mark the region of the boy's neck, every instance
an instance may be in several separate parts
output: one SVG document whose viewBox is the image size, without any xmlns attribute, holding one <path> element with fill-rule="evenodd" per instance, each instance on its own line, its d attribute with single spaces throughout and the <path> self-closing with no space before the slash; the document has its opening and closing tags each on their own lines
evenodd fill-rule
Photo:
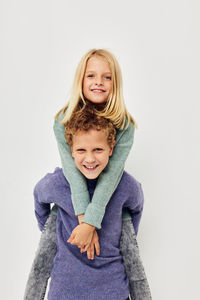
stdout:
<svg viewBox="0 0 200 300">
<path fill-rule="evenodd" d="M 99 177 L 98 177 L 94 179 L 89 179 L 85 177 L 86 179 L 86 183 L 87 181 L 88 188 L 92 188 L 96 187 L 97 182 Z"/>
</svg>

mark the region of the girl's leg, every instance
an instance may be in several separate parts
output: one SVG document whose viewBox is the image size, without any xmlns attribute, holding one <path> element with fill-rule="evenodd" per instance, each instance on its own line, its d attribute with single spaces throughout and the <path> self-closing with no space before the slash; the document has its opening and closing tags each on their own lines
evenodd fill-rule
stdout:
<svg viewBox="0 0 200 300">
<path fill-rule="evenodd" d="M 45 224 L 45 226 L 41 236 L 39 244 L 31 270 L 28 279 L 25 291 L 24 300 L 43 300 L 45 296 L 48 280 L 50 276 L 53 265 L 53 260 L 56 253 L 57 248 L 56 243 L 56 221 L 57 215 L 56 211 L 54 207 L 50 215 Z"/>
<path fill-rule="evenodd" d="M 125 268 L 129 282 L 131 300 L 151 300 L 151 294 L 149 286 L 147 280 L 142 262 L 139 255 L 139 250 L 134 229 L 133 224 L 131 220 L 124 220 L 122 223 L 122 232 L 120 242 L 120 248 L 123 258 Z"/>
<path fill-rule="evenodd" d="M 42 234 L 37 252 L 31 270 L 26 287 L 25 293 L 24 300 L 43 300 L 46 292 L 47 283 L 50 276 L 51 270 L 53 266 L 53 260 L 56 253 L 56 220 L 57 216 L 54 208 L 54 212 L 51 213 L 46 223 Z M 122 232 L 120 243 L 120 249 L 122 253 L 125 267 L 127 275 L 129 279 L 130 285 L 130 294 L 132 300 L 150 300 L 151 296 L 150 291 L 142 263 L 139 255 L 139 251 L 132 221 L 126 220 L 128 221 L 123 221 Z"/>
</svg>

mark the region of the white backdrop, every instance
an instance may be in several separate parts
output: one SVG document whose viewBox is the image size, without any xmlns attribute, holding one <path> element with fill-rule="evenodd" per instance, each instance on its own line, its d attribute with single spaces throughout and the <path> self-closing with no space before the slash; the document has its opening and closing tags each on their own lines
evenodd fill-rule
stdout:
<svg viewBox="0 0 200 300">
<path fill-rule="evenodd" d="M 199 43 L 200 25 L 199 17 L 200 5 L 196 0 L 142 1 L 92 1 L 8 0 L 0 1 L 1 43 L 0 47 L 1 105 L 1 189 L 1 216 L 0 220 L 1 236 L 1 300 L 22 299 L 25 286 L 40 235 L 34 214 L 32 190 L 37 181 L 48 172 L 52 172 L 60 163 L 57 147 L 52 128 L 54 115 L 66 103 L 77 63 L 85 52 L 92 48 L 106 48 L 115 54 L 121 66 L 124 86 L 124 94 L 127 107 L 138 123 L 133 147 L 126 164 L 126 170 L 142 183 L 145 199 L 145 206 L 138 236 L 140 251 L 154 300 L 200 299 L 199 284 L 200 254 L 199 214 L 200 216 L 199 193 L 199 122 L 200 41 Z"/>
</svg>

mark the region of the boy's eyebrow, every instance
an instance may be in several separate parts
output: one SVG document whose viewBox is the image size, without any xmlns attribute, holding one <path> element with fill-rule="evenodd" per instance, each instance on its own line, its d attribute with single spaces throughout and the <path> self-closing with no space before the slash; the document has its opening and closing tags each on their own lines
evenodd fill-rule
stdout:
<svg viewBox="0 0 200 300">
<path fill-rule="evenodd" d="M 86 148 L 82 147 L 77 147 L 76 150 L 84 150 Z"/>
</svg>

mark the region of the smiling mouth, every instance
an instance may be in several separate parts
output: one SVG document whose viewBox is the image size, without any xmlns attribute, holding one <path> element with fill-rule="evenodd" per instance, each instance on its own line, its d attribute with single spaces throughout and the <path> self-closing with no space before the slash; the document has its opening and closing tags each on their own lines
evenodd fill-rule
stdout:
<svg viewBox="0 0 200 300">
<path fill-rule="evenodd" d="M 84 165 L 82 166 L 88 171 L 92 171 L 96 170 L 99 165 L 97 165 L 93 167 L 88 167 Z"/>
<path fill-rule="evenodd" d="M 106 91 L 102 89 L 91 89 L 92 92 L 97 93 L 104 93 Z"/>
</svg>

